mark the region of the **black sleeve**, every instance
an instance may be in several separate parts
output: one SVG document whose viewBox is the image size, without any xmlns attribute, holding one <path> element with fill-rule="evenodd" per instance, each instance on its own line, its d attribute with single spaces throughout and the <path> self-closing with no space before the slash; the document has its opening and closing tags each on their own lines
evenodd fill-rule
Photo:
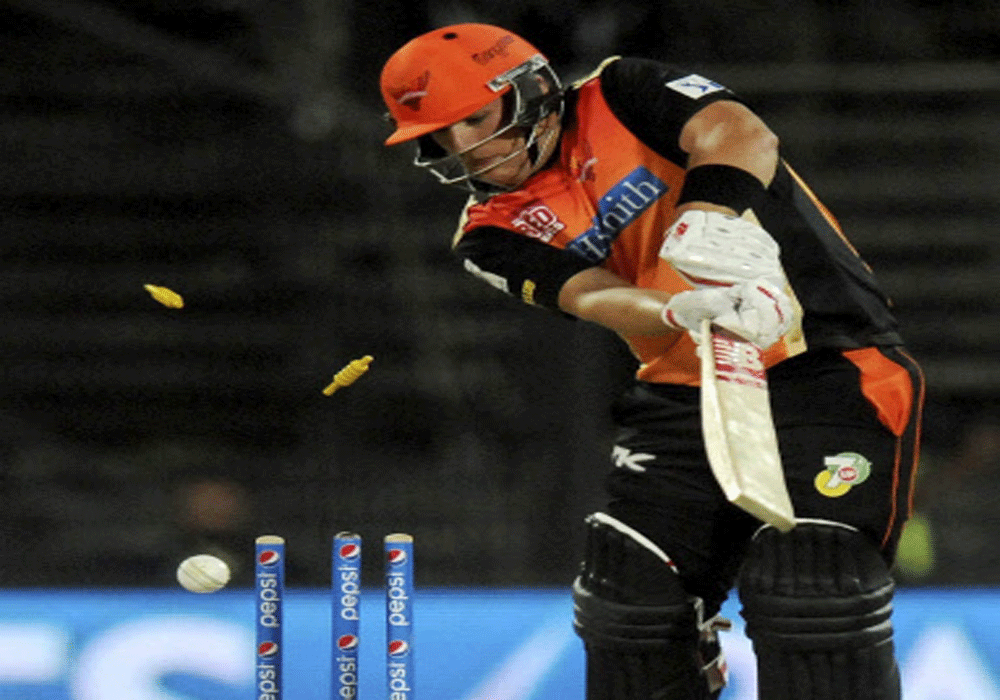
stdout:
<svg viewBox="0 0 1000 700">
<path fill-rule="evenodd" d="M 608 64 L 601 73 L 601 87 L 603 96 L 614 114 L 636 137 L 662 156 L 682 167 L 686 167 L 687 155 L 679 148 L 678 141 L 683 126 L 694 114 L 708 104 L 720 100 L 740 100 L 732 91 L 716 82 L 692 72 L 648 59 L 622 58 Z"/>
<path fill-rule="evenodd" d="M 476 228 L 464 233 L 454 246 L 453 251 L 467 271 L 506 293 L 530 303 L 558 311 L 558 295 L 564 283 L 575 274 L 594 265 L 573 253 L 501 228 L 485 226 Z"/>
</svg>

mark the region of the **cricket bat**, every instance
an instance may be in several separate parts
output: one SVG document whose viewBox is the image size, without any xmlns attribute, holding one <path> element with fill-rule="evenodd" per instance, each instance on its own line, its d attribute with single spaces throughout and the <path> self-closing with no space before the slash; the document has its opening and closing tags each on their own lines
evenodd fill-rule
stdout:
<svg viewBox="0 0 1000 700">
<path fill-rule="evenodd" d="M 727 499 L 740 508 L 783 532 L 791 530 L 795 525 L 794 512 L 785 482 L 777 439 L 770 408 L 768 384 L 761 350 L 755 345 L 712 330 L 710 320 L 705 319 L 701 326 L 701 381 L 700 398 L 703 436 L 710 466 Z"/>
</svg>

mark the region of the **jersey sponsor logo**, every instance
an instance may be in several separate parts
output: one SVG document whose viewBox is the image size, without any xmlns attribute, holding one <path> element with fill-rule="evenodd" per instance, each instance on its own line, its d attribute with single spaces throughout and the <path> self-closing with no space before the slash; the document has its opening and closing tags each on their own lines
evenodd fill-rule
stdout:
<svg viewBox="0 0 1000 700">
<path fill-rule="evenodd" d="M 825 469 L 818 474 L 814 481 L 815 487 L 822 495 L 832 498 L 837 498 L 844 495 L 854 487 L 866 481 L 871 473 L 871 462 L 862 455 L 852 452 L 844 452 L 836 455 L 824 457 Z"/>
<path fill-rule="evenodd" d="M 699 99 L 705 95 L 726 89 L 723 85 L 697 74 L 692 74 L 685 77 L 666 82 L 666 86 L 692 99 Z"/>
<path fill-rule="evenodd" d="M 547 243 L 559 232 L 565 229 L 566 225 L 562 222 L 551 208 L 542 203 L 536 202 L 522 209 L 512 221 L 514 228 L 520 232 Z"/>
<path fill-rule="evenodd" d="M 566 248 L 593 262 L 600 262 L 608 256 L 613 242 L 623 230 L 667 193 L 670 187 L 645 167 L 640 166 L 627 175 L 610 189 L 598 202 L 598 213 L 593 218 L 591 227 L 570 242 Z"/>
<path fill-rule="evenodd" d="M 638 452 L 633 452 L 627 448 L 616 445 L 612 447 L 612 460 L 615 467 L 620 468 L 639 473 L 646 472 L 646 467 L 641 463 L 651 461 L 657 459 L 654 454 Z"/>
<path fill-rule="evenodd" d="M 465 269 L 472 274 L 486 282 L 497 289 L 505 293 L 509 293 L 509 287 L 507 279 L 499 275 L 483 270 L 466 257 L 463 264 Z"/>
</svg>

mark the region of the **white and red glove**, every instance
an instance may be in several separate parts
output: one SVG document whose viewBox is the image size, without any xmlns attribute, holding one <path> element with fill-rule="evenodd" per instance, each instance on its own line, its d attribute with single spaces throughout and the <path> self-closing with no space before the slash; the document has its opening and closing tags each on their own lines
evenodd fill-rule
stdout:
<svg viewBox="0 0 1000 700">
<path fill-rule="evenodd" d="M 698 343 L 704 341 L 700 336 L 701 321 L 706 318 L 712 321 L 712 325 L 727 331 L 763 349 L 770 347 L 791 328 L 794 308 L 791 300 L 779 287 L 762 277 L 726 287 L 709 287 L 681 292 L 674 295 L 661 311 L 661 318 L 666 325 L 675 329 L 689 331 Z"/>
<path fill-rule="evenodd" d="M 767 231 L 756 224 L 738 217 L 699 210 L 689 210 L 681 215 L 667 230 L 659 254 L 661 258 L 667 261 L 694 286 L 728 284 L 764 277 L 781 288 L 786 281 L 780 262 L 780 247 Z"/>
<path fill-rule="evenodd" d="M 734 301 L 729 287 L 709 287 L 676 293 L 661 309 L 661 319 L 669 327 L 676 330 L 686 330 L 691 332 L 697 342 L 701 343 L 700 328 L 702 319 L 715 319 L 732 313 L 734 309 Z"/>
</svg>

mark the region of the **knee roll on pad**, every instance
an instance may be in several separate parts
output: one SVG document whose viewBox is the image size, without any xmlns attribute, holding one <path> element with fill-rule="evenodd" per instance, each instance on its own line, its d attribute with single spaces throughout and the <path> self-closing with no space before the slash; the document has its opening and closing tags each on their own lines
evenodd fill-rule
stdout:
<svg viewBox="0 0 1000 700">
<path fill-rule="evenodd" d="M 710 688 L 699 657 L 700 637 L 710 636 L 717 656 L 711 658 L 722 666 L 717 642 L 711 624 L 702 624 L 699 603 L 687 595 L 669 558 L 644 536 L 606 514 L 598 513 L 589 517 L 586 553 L 580 574 L 573 585 L 575 629 L 585 643 L 587 658 L 587 700 L 709 700 L 717 697 L 722 686 L 721 681 Z"/>
<path fill-rule="evenodd" d="M 871 541 L 859 531 L 838 523 L 804 521 L 784 535 L 770 526 L 762 529 L 752 541 L 737 583 L 747 630 L 757 656 L 759 697 L 775 700 L 898 700 L 900 696 L 898 669 L 895 660 L 891 619 L 894 585 L 885 562 Z"/>
</svg>

